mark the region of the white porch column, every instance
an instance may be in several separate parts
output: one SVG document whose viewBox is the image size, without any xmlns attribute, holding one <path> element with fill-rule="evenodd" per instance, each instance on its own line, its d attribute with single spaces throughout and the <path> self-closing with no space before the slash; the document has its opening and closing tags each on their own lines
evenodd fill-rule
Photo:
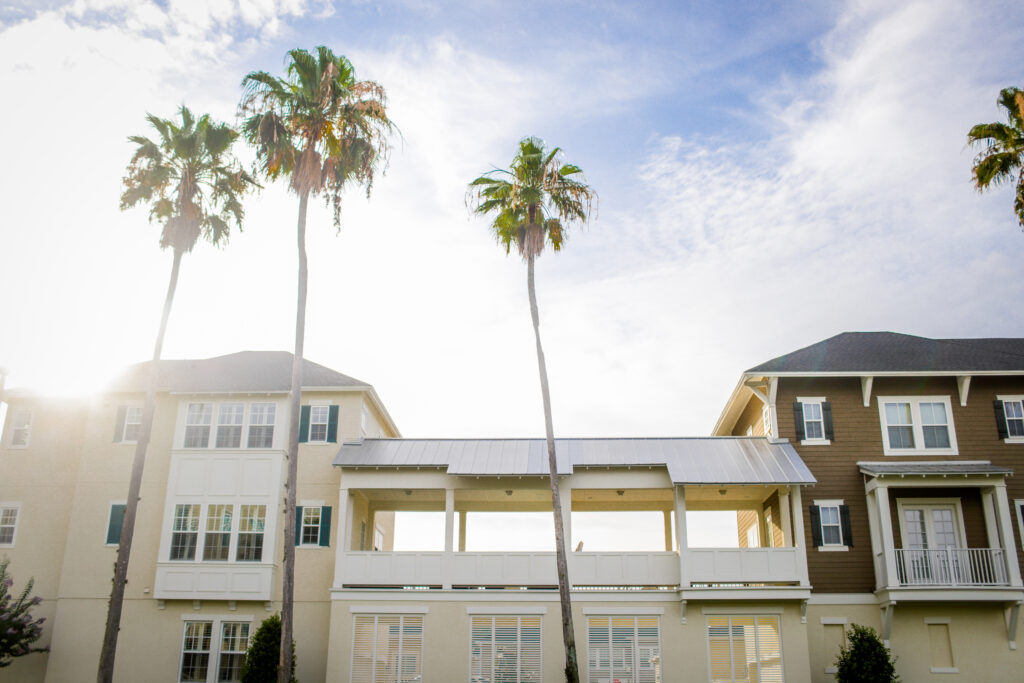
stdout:
<svg viewBox="0 0 1024 683">
<path fill-rule="evenodd" d="M 880 482 L 875 491 L 878 513 L 879 528 L 881 532 L 881 543 L 884 560 L 886 579 L 884 586 L 899 586 L 899 578 L 897 567 L 888 488 Z"/>
<path fill-rule="evenodd" d="M 341 588 L 343 581 L 345 556 L 350 547 L 348 540 L 351 532 L 352 518 L 352 502 L 349 489 L 341 488 L 339 492 L 339 502 L 337 508 L 337 516 L 336 555 L 335 566 L 334 587 Z"/>
<path fill-rule="evenodd" d="M 879 519 L 877 498 L 875 488 L 866 492 L 866 499 L 873 565 L 875 575 L 876 589 L 883 589 L 887 584 L 885 573 L 886 569 L 884 557 L 885 553 Z"/>
<path fill-rule="evenodd" d="M 453 564 L 452 558 L 454 541 L 454 489 L 448 488 L 445 491 L 445 550 L 444 573 L 442 579 L 443 589 L 451 589 L 451 579 Z"/>
<path fill-rule="evenodd" d="M 458 545 L 459 552 L 466 552 L 466 534 L 467 512 L 464 510 L 459 512 L 459 547 Z"/>
<path fill-rule="evenodd" d="M 680 571 L 680 588 L 690 588 L 690 583 L 687 575 L 686 560 L 686 555 L 688 547 L 686 524 L 686 513 L 685 488 L 681 485 L 674 485 L 674 507 L 676 519 L 676 537 L 678 548 Z"/>
<path fill-rule="evenodd" d="M 673 544 L 672 535 L 671 510 L 663 510 L 664 532 L 665 552 L 671 552 Z"/>
<path fill-rule="evenodd" d="M 1012 527 L 1012 515 L 1007 496 L 1005 484 L 1001 483 L 994 486 L 995 508 L 1003 549 L 1006 556 L 1008 568 L 1008 577 L 1010 586 L 1021 587 L 1022 581 L 1017 555 Z"/>
<path fill-rule="evenodd" d="M 790 493 L 780 491 L 779 495 L 780 515 L 780 524 L 782 528 L 784 539 L 783 543 L 784 547 L 794 547 L 794 542 L 791 524 Z"/>
<path fill-rule="evenodd" d="M 803 520 L 801 487 L 797 485 L 792 487 L 791 498 L 791 507 L 793 527 L 794 546 L 802 549 L 797 553 L 798 565 L 798 570 L 800 577 L 800 586 L 809 586 L 809 578 L 807 560 L 807 546 Z"/>
<path fill-rule="evenodd" d="M 1000 547 L 1000 537 L 997 517 L 996 517 L 994 501 L 994 488 L 983 488 L 981 491 L 981 498 L 985 520 L 988 548 L 996 548 Z"/>
</svg>

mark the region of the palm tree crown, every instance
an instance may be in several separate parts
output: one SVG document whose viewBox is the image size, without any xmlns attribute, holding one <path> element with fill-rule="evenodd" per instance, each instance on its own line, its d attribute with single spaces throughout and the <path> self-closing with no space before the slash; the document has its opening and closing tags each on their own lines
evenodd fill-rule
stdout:
<svg viewBox="0 0 1024 683">
<path fill-rule="evenodd" d="M 388 137 L 395 127 L 386 114 L 386 93 L 376 82 L 356 80 L 354 68 L 348 59 L 320 45 L 314 55 L 303 49 L 289 50 L 285 78 L 279 78 L 262 71 L 249 73 L 243 80 L 244 93 L 240 109 L 245 117 L 242 128 L 247 140 L 257 148 L 263 173 L 271 180 L 287 176 L 291 189 L 298 195 L 323 193 L 333 207 L 335 224 L 339 222 L 341 193 L 347 184 L 366 185 L 368 197 L 378 165 L 386 165 L 390 149 Z"/>
<path fill-rule="evenodd" d="M 974 125 L 968 133 L 968 142 L 974 146 L 985 145 L 974 159 L 973 172 L 974 185 L 979 191 L 1009 183 L 1016 182 L 1014 209 L 1020 225 L 1024 228 L 1024 92 L 1014 86 L 1001 90 L 998 100 L 999 105 L 1006 110 L 1008 123 L 997 122 Z"/>
<path fill-rule="evenodd" d="M 598 195 L 584 182 L 582 170 L 574 165 L 560 162 L 561 149 L 556 147 L 547 152 L 541 139 L 529 137 L 520 141 L 519 149 L 508 170 L 498 169 L 480 176 L 469 184 L 469 199 L 473 212 L 482 215 L 495 214 L 491 227 L 495 238 L 510 252 L 513 243 L 524 260 L 539 256 L 548 242 L 556 252 L 560 250 L 566 237 L 565 224 L 577 221 L 583 224 L 588 220 L 592 205 Z"/>
<path fill-rule="evenodd" d="M 129 140 L 138 145 L 123 179 L 124 188 L 120 200 L 120 209 L 125 210 L 142 203 L 150 203 L 150 220 L 162 222 L 161 247 L 189 253 L 202 235 L 216 246 L 228 240 L 231 221 L 241 230 L 244 213 L 241 199 L 246 192 L 258 186 L 253 178 L 241 168 L 229 151 L 239 134 L 227 124 L 214 122 L 207 113 L 197 119 L 184 104 L 179 111 L 181 124 L 149 114 L 146 118 L 159 135 L 156 142 L 144 136 L 131 136 Z"/>
</svg>

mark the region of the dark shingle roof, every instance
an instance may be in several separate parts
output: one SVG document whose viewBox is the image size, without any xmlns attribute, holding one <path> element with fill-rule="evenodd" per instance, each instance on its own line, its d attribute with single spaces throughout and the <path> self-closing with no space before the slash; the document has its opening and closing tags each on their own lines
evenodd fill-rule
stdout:
<svg viewBox="0 0 1024 683">
<path fill-rule="evenodd" d="M 195 392 L 199 393 L 243 391 L 290 391 L 293 354 L 282 351 L 245 351 L 212 358 L 188 360 L 161 360 L 158 392 Z M 321 387 L 352 387 L 369 386 L 363 382 L 304 358 L 303 387 L 307 389 Z M 133 365 L 109 386 L 110 391 L 140 392 L 145 390 L 151 361 Z"/>
<path fill-rule="evenodd" d="M 891 332 L 845 332 L 812 345 L 773 359 L 752 368 L 747 373 L 836 372 L 993 371 L 1024 371 L 1024 338 L 933 339 Z"/>
</svg>

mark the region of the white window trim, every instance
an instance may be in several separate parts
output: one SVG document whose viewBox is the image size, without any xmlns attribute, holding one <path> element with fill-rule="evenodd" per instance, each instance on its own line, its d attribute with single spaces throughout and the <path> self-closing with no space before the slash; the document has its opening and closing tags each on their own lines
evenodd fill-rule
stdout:
<svg viewBox="0 0 1024 683">
<path fill-rule="evenodd" d="M 1018 528 L 1021 540 L 1021 545 L 1023 551 L 1024 549 L 1024 514 L 1022 514 L 1021 506 L 1024 505 L 1024 499 L 1014 499 L 1013 504 L 1018 524 Z"/>
<path fill-rule="evenodd" d="M 360 618 L 375 617 L 400 617 L 400 624 L 404 625 L 406 618 L 420 619 L 419 647 L 416 652 L 417 669 L 419 673 L 414 680 L 423 680 L 423 671 L 425 667 L 425 646 L 424 633 L 426 629 L 423 617 L 424 612 L 415 609 L 400 612 L 396 611 L 378 609 L 370 612 L 351 612 L 352 636 L 349 654 L 350 658 L 349 671 L 349 680 L 355 679 L 356 647 L 357 625 Z M 374 637 L 373 649 L 375 654 L 379 643 L 380 633 L 379 621 L 375 618 L 374 625 L 378 627 L 373 629 Z M 401 657 L 407 656 L 404 647 L 397 653 Z M 407 679 L 402 675 L 402 680 L 413 680 Z M 400 637 L 404 636 L 404 631 L 402 631 Z M 413 654 L 411 647 L 409 654 Z"/>
<path fill-rule="evenodd" d="M 710 611 L 706 609 L 701 611 L 706 615 L 704 626 L 705 649 L 708 663 L 708 680 L 712 679 L 711 674 L 713 663 L 711 648 L 710 626 L 707 617 L 713 615 L 745 616 L 757 618 L 762 617 L 774 617 L 778 619 L 779 659 L 779 665 L 784 679 L 786 670 L 783 637 L 783 629 L 782 610 L 758 610 L 755 614 L 748 610 L 726 611 Z M 755 628 L 755 639 L 757 638 L 759 629 Z M 730 633 L 730 645 L 732 640 Z M 730 621 L 730 632 L 732 629 Z"/>
<path fill-rule="evenodd" d="M 468 607 L 466 613 L 478 617 L 503 617 L 514 616 L 520 618 L 537 618 L 539 623 L 539 644 L 537 662 L 541 677 L 543 681 L 544 667 L 544 622 L 543 613 L 532 612 L 529 608 L 505 608 L 513 610 L 507 612 L 500 608 L 483 609 L 479 612 L 470 612 Z M 470 621 L 468 668 L 469 672 L 469 680 L 473 680 L 473 620 L 471 616 Z M 516 657 L 519 662 L 522 657 L 522 638 L 518 637 L 516 643 Z M 494 634 L 492 630 L 492 645 L 494 642 Z M 521 623 L 517 630 L 521 632 Z"/>
<path fill-rule="evenodd" d="M 108 513 L 106 526 L 104 529 L 104 540 L 106 537 L 106 533 L 109 529 L 114 505 L 126 505 L 126 499 L 122 499 L 120 500 L 110 500 L 108 504 Z M 104 546 L 115 548 L 119 547 L 119 543 L 106 543 L 105 541 Z"/>
<path fill-rule="evenodd" d="M 316 503 L 309 501 L 302 504 L 303 519 L 300 519 L 299 528 L 300 533 L 299 538 L 299 547 L 311 548 L 320 547 L 320 535 L 322 530 L 323 518 L 323 509 L 324 505 L 321 503 Z M 307 543 L 303 542 L 305 524 L 304 521 L 305 510 L 315 508 L 320 509 L 317 526 L 317 540 L 313 543 Z"/>
<path fill-rule="evenodd" d="M 605 612 L 597 612 L 587 615 L 586 626 L 587 647 L 586 652 L 586 672 L 588 680 L 590 675 L 590 654 L 591 644 L 589 618 L 597 618 L 606 617 L 612 619 L 627 617 L 634 617 L 634 634 L 639 636 L 639 619 L 657 618 L 657 658 L 664 673 L 663 643 L 661 625 L 661 617 L 663 613 L 655 614 L 633 611 L 626 609 L 617 614 Z M 632 645 L 631 659 L 635 664 L 639 675 L 639 651 L 640 647 L 636 639 Z M 614 666 L 610 669 L 614 671 Z"/>
<path fill-rule="evenodd" d="M 883 451 L 884 455 L 912 456 L 959 455 L 950 396 L 877 396 L 880 421 L 880 426 L 883 443 Z M 911 407 L 911 421 L 915 444 L 914 449 L 891 448 L 889 444 L 889 438 L 885 413 L 885 404 L 891 402 L 909 403 Z M 925 448 L 920 409 L 920 403 L 944 403 L 947 417 L 947 426 L 950 443 L 950 448 Z"/>
<path fill-rule="evenodd" d="M 818 552 L 845 552 L 849 551 L 849 547 L 842 535 L 842 513 L 839 509 L 839 527 L 841 544 L 825 544 L 824 533 L 824 529 L 820 528 L 822 540 L 822 544 L 817 547 Z M 825 499 L 821 500 L 814 500 L 813 504 L 818 507 L 834 507 L 838 508 L 845 504 L 844 499 Z M 819 518 L 819 526 L 820 524 L 820 516 Z"/>
<path fill-rule="evenodd" d="M 272 546 L 276 530 L 271 528 L 272 506 L 267 502 L 260 502 L 220 497 L 205 498 L 189 497 L 181 497 L 170 502 L 165 522 L 166 532 L 166 550 L 161 551 L 160 562 L 166 562 L 176 565 L 186 565 L 200 563 L 209 566 L 257 566 L 272 562 L 267 559 L 274 550 Z M 211 505 L 226 505 L 232 507 L 232 525 L 228 560 L 203 560 L 206 533 L 225 533 L 223 532 L 209 532 L 206 527 Z M 195 555 L 194 559 L 171 559 L 170 555 L 172 544 L 175 513 L 177 505 L 198 505 L 200 510 Z M 237 560 L 239 534 L 256 532 L 241 532 L 241 509 L 242 505 L 262 505 L 266 508 L 264 518 L 262 558 L 258 560 Z"/>
<path fill-rule="evenodd" d="M 846 626 L 848 622 L 846 617 L 821 617 L 820 622 L 822 626 L 822 631 L 824 634 L 824 627 L 831 625 L 838 625 L 843 627 L 843 645 L 846 641 L 845 631 L 846 633 Z M 833 663 L 829 663 L 824 669 L 824 673 L 829 674 L 834 674 L 838 672 L 838 668 Z"/>
<path fill-rule="evenodd" d="M 9 410 L 10 423 L 10 434 L 7 445 L 9 448 L 16 449 L 28 448 L 31 444 L 32 436 L 32 429 L 34 421 L 34 410 L 30 408 L 21 408 L 17 409 Z M 21 412 L 27 412 L 29 416 L 26 428 L 26 440 L 24 444 L 14 444 L 14 433 L 17 429 L 15 425 L 17 416 Z"/>
<path fill-rule="evenodd" d="M 1003 418 L 1005 427 L 1006 427 L 1008 436 L 1003 439 L 1004 443 L 1013 444 L 1024 444 L 1024 436 L 1009 436 L 1009 427 L 1007 419 L 1005 415 L 1005 404 L 1004 406 L 1004 416 Z M 1024 395 L 997 395 L 996 399 L 1004 403 L 1009 402 L 1020 402 L 1024 405 Z"/>
<path fill-rule="evenodd" d="M 216 408 L 212 428 L 210 443 L 213 444 L 209 447 L 218 451 L 243 450 L 247 442 L 247 425 L 250 415 L 250 405 L 244 401 L 222 401 L 216 403 Z M 217 447 L 218 435 L 221 427 L 238 427 L 240 431 L 239 434 L 239 445 L 235 447 Z M 237 406 L 241 405 L 241 422 L 222 423 L 221 418 L 226 406 Z"/>
<path fill-rule="evenodd" d="M 179 422 L 175 442 L 178 449 L 193 452 L 207 450 L 222 453 L 240 452 L 244 451 L 255 452 L 272 450 L 278 442 L 281 427 L 280 420 L 282 413 L 280 402 L 275 400 L 232 400 L 228 399 L 221 401 L 200 399 L 185 399 L 181 403 Z M 216 445 L 216 438 L 221 407 L 226 404 L 239 404 L 243 404 L 243 414 L 239 447 L 235 448 L 224 447 L 219 449 Z M 188 416 L 189 406 L 194 404 L 210 404 L 213 408 L 210 427 L 210 433 L 205 446 L 185 447 L 185 436 L 188 426 Z M 273 426 L 273 434 L 270 447 L 248 447 L 249 430 L 254 426 Z M 253 404 L 274 404 L 274 421 L 272 425 L 252 425 L 252 408 Z"/>
<path fill-rule="evenodd" d="M 16 509 L 16 514 L 14 527 L 14 531 L 10 543 L 0 543 L 0 548 L 11 548 L 15 547 L 17 540 L 18 528 L 22 520 L 22 516 L 21 512 L 22 506 L 22 502 L 12 502 L 0 501 L 0 510 L 5 509 Z"/>
<path fill-rule="evenodd" d="M 896 498 L 899 528 L 901 539 L 901 545 L 905 548 L 907 535 L 905 527 L 904 508 L 954 507 L 954 526 L 956 530 L 958 549 L 967 548 L 966 535 L 962 506 L 960 498 Z"/>
<path fill-rule="evenodd" d="M 802 405 L 807 404 L 818 404 L 822 415 L 821 420 L 823 438 L 806 438 L 800 441 L 800 445 L 830 445 L 831 441 L 826 437 L 826 433 L 824 415 L 824 411 L 820 406 L 827 401 L 827 397 L 798 397 L 794 400 Z M 801 415 L 804 425 L 804 433 L 807 434 L 806 420 L 805 416 Z"/>
<path fill-rule="evenodd" d="M 330 427 L 330 403 L 322 403 L 310 402 L 310 413 L 307 436 L 307 443 L 314 444 L 324 444 L 328 443 Z M 324 422 L 314 422 L 313 417 L 315 408 L 326 408 L 326 418 Z M 324 439 L 313 439 L 312 437 L 314 424 L 324 426 Z"/>
<path fill-rule="evenodd" d="M 249 638 L 250 642 L 256 631 L 252 626 L 254 619 L 252 615 L 215 615 L 193 614 L 181 613 L 182 623 L 182 630 L 179 639 L 179 660 L 175 680 L 180 682 L 184 655 L 184 638 L 188 622 L 204 622 L 211 623 L 211 638 L 207 671 L 207 683 L 216 683 L 220 662 L 222 634 L 222 623 L 229 622 L 250 623 Z"/>
<path fill-rule="evenodd" d="M 140 411 L 144 409 L 143 403 L 137 402 L 126 402 L 118 405 L 118 410 L 122 407 L 126 408 L 125 415 L 125 420 L 119 435 L 118 443 L 127 444 L 133 444 L 137 443 L 137 439 L 129 439 L 125 438 L 127 428 L 129 424 L 137 424 L 141 427 L 143 420 L 143 416 L 140 412 L 139 421 L 138 423 L 133 422 L 129 423 L 128 418 L 129 411 L 138 407 Z"/>
</svg>

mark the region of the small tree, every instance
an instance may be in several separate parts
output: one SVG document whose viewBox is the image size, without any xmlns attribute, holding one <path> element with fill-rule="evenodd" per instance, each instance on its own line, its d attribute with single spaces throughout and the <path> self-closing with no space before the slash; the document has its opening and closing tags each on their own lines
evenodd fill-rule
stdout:
<svg viewBox="0 0 1024 683">
<path fill-rule="evenodd" d="M 836 660 L 837 673 L 836 680 L 840 683 L 895 683 L 900 680 L 895 671 L 895 660 L 882 642 L 873 628 L 852 624 L 846 634 L 847 644 L 843 645 Z"/>
<path fill-rule="evenodd" d="M 37 597 L 29 597 L 34 581 L 31 577 L 16 599 L 10 591 L 14 581 L 7 573 L 9 559 L 5 557 L 0 563 L 0 668 L 9 666 L 15 657 L 26 655 L 32 652 L 47 652 L 48 648 L 31 647 L 42 636 L 42 624 L 46 618 L 33 619 L 29 610 L 40 603 L 41 599 Z"/>
<path fill-rule="evenodd" d="M 264 620 L 250 639 L 249 647 L 241 672 L 241 683 L 277 683 L 278 677 L 280 654 L 281 630 L 282 626 L 279 614 L 274 614 Z M 294 640 L 292 641 L 291 678 L 292 683 L 296 683 L 295 674 Z"/>
</svg>

